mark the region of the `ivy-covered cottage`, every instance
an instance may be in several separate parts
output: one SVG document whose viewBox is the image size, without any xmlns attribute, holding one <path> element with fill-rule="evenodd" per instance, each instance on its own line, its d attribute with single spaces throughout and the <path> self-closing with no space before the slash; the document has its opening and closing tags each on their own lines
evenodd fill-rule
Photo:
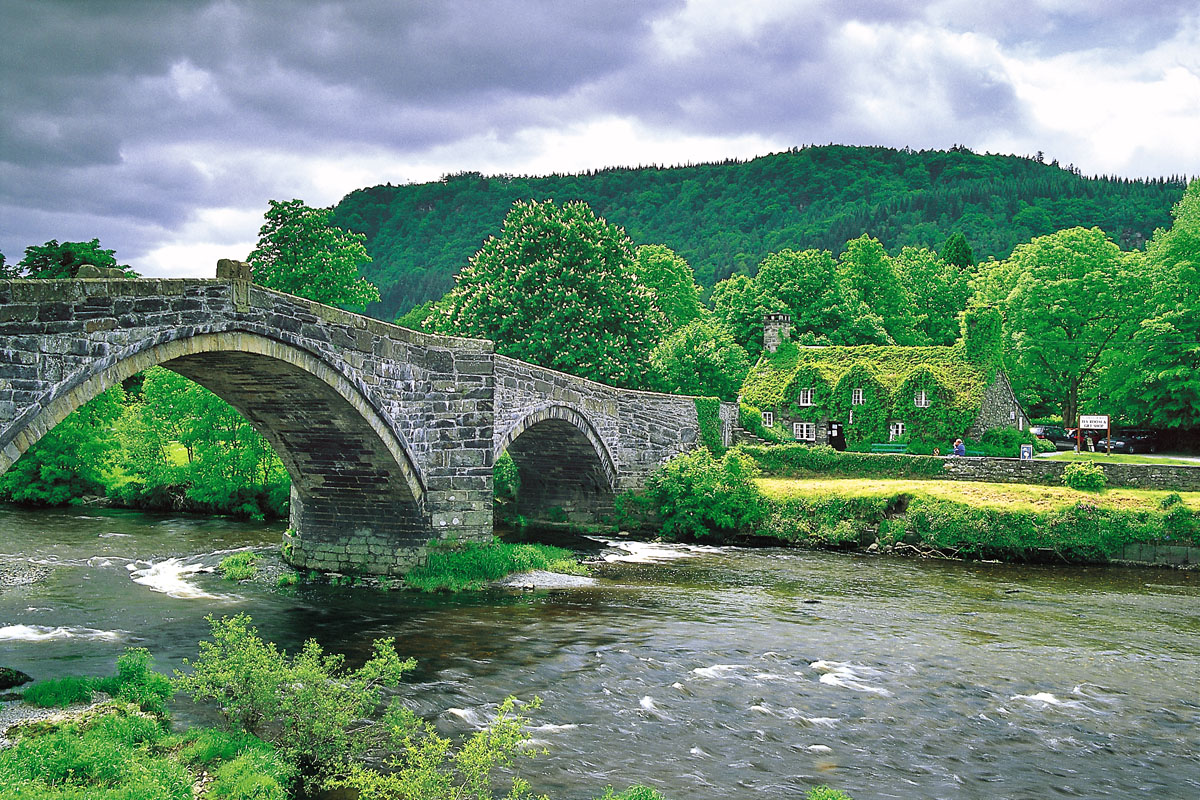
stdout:
<svg viewBox="0 0 1200 800">
<path fill-rule="evenodd" d="M 741 395 L 743 425 L 753 430 L 765 428 L 772 438 L 831 445 L 839 449 L 868 450 L 873 443 L 905 442 L 916 452 L 931 452 L 935 446 L 947 453 L 955 438 L 979 439 L 985 431 L 1003 426 L 1026 430 L 1027 419 L 1000 364 L 1000 316 L 994 309 L 982 308 L 965 312 L 962 338 L 953 346 L 799 346 L 789 340 L 791 320 L 788 314 L 769 314 L 764 321 L 764 352 L 746 378 Z"/>
</svg>

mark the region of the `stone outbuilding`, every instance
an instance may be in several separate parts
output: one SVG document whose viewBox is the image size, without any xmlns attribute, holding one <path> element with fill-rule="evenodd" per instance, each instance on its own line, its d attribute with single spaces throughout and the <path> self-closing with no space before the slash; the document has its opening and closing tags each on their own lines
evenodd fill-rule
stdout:
<svg viewBox="0 0 1200 800">
<path fill-rule="evenodd" d="M 784 439 L 844 449 L 869 449 L 871 444 L 904 442 L 947 451 L 956 437 L 978 440 L 987 430 L 1008 427 L 1026 431 L 1029 422 L 1000 363 L 999 313 L 989 308 L 972 309 L 964 315 L 963 335 L 954 346 L 909 347 L 903 346 L 799 346 L 790 340 L 791 318 L 786 314 L 768 314 L 764 320 L 764 352 L 747 376 L 742 391 L 743 414 L 760 415 L 763 425 Z"/>
</svg>

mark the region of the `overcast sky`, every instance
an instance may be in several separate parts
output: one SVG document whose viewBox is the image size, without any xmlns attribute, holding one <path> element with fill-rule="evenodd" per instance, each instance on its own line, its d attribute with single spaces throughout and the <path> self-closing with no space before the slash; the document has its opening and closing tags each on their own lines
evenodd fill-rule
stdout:
<svg viewBox="0 0 1200 800">
<path fill-rule="evenodd" d="M 459 171 L 531 174 L 612 166 L 743 158 L 812 143 L 870 144 L 925 149 L 964 144 L 979 152 L 1036 153 L 1096 173 L 1144 176 L 1200 173 L 1200 3 L 1195 0 L 943 0 L 612 0 L 362 0 L 355 2 L 204 0 L 0 0 L 0 251 L 15 263 L 29 244 L 97 238 L 146 276 L 210 276 L 219 257 L 244 258 L 252 247 L 269 199 L 301 198 L 312 205 L 331 205 L 352 189 L 387 182 L 421 182 Z"/>
</svg>

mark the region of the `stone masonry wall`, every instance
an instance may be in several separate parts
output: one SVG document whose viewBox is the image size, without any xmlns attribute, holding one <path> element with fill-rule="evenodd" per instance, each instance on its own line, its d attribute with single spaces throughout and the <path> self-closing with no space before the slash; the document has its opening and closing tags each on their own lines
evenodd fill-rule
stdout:
<svg viewBox="0 0 1200 800">
<path fill-rule="evenodd" d="M 490 538 L 493 387 L 491 343 L 418 333 L 236 280 L 101 279 L 68 281 L 0 280 L 0 472 L 76 407 L 137 371 L 162 362 L 220 389 L 235 406 L 254 417 L 291 466 L 299 501 L 293 504 L 294 560 L 303 567 L 398 572 L 420 557 L 425 540 L 451 531 L 463 538 Z M 277 389 L 269 403 L 255 397 L 257 390 Z M 219 353 L 250 354 L 224 359 Z"/>
<path fill-rule="evenodd" d="M 694 398 L 621 389 L 496 355 L 495 382 L 496 391 L 495 454 L 508 450 L 521 468 L 521 460 L 529 451 L 520 444 L 521 438 L 554 421 L 560 441 L 574 441 L 570 459 L 560 459 L 561 485 L 572 482 L 581 487 L 579 503 L 606 503 L 602 497 L 586 499 L 597 481 L 607 481 L 607 494 L 641 486 L 649 472 L 669 458 L 694 448 L 698 439 L 698 422 Z M 558 452 L 566 455 L 569 449 L 563 446 Z M 522 472 L 522 492 L 526 489 Z"/>
<path fill-rule="evenodd" d="M 987 430 L 1002 427 L 1017 427 L 1019 418 L 1022 428 L 1028 427 L 1028 420 L 1019 404 L 1003 370 L 997 370 L 996 376 L 992 382 L 985 390 L 982 398 L 979 415 L 967 433 L 968 438 L 977 439 Z"/>
<path fill-rule="evenodd" d="M 965 457 L 944 459 L 945 477 L 949 479 L 1007 483 L 1034 483 L 1061 485 L 1062 474 L 1068 462 L 1040 459 L 1022 461 L 1018 459 Z M 1200 491 L 1200 467 L 1147 464 L 1100 463 L 1111 486 L 1182 491 Z"/>
</svg>

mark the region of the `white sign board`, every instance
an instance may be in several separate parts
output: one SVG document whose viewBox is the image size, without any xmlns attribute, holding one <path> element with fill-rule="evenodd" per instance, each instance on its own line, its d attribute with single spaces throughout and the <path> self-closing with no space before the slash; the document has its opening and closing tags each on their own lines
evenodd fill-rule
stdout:
<svg viewBox="0 0 1200 800">
<path fill-rule="evenodd" d="M 1109 415 L 1080 415 L 1079 420 L 1079 427 L 1086 429 L 1099 429 L 1104 430 L 1109 427 Z"/>
</svg>

